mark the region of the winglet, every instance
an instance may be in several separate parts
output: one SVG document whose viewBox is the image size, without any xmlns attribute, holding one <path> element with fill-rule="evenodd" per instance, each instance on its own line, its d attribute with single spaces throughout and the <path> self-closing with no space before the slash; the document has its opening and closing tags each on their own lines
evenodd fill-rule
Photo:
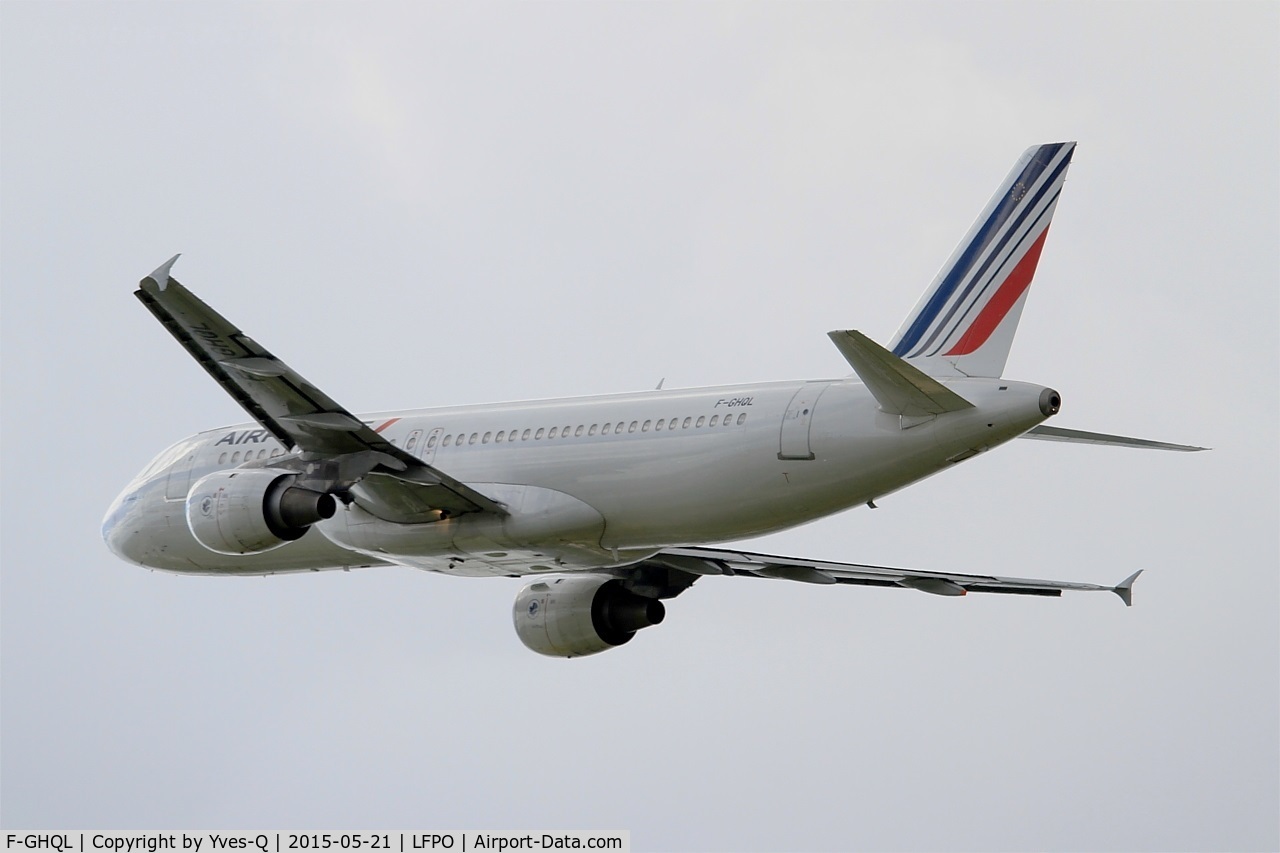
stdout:
<svg viewBox="0 0 1280 853">
<path fill-rule="evenodd" d="M 828 335 L 886 412 L 910 416 L 918 416 L 955 411 L 974 407 L 971 403 L 906 361 L 855 330 L 831 331 Z"/>
<path fill-rule="evenodd" d="M 1132 587 L 1136 579 L 1141 575 L 1143 570 L 1139 569 L 1111 590 L 1122 599 L 1126 606 L 1132 606 Z"/>
<path fill-rule="evenodd" d="M 149 281 L 161 291 L 165 290 L 169 281 L 171 268 L 181 256 L 181 253 L 175 255 L 145 278 L 139 283 L 144 285 Z"/>
</svg>

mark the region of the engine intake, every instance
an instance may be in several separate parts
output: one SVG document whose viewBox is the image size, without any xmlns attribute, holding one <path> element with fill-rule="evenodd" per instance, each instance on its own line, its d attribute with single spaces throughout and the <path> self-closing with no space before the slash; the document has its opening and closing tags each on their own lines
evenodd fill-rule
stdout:
<svg viewBox="0 0 1280 853">
<path fill-rule="evenodd" d="M 216 472 L 201 479 L 191 488 L 186 500 L 186 519 L 192 534 L 205 548 L 220 554 L 239 555 L 265 552 L 300 538 L 316 522 L 334 516 L 337 504 L 331 495 L 292 485 L 298 477 L 295 473 L 273 469 L 250 469 Z"/>
<path fill-rule="evenodd" d="M 513 608 L 513 619 L 517 635 L 528 649 L 548 656 L 575 657 L 597 653 L 629 642 L 637 630 L 661 623 L 665 616 L 665 607 L 660 600 L 642 596 L 627 590 L 621 581 L 603 576 L 590 575 L 539 581 L 524 587 L 517 596 Z"/>
</svg>

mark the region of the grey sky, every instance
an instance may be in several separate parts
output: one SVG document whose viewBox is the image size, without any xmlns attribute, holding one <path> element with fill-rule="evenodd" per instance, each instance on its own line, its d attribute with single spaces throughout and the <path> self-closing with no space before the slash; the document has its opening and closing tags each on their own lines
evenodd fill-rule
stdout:
<svg viewBox="0 0 1280 853">
<path fill-rule="evenodd" d="M 2 819 L 7 828 L 630 828 L 635 849 L 1274 849 L 1280 845 L 1280 463 L 1278 459 L 1280 274 L 1280 7 L 1274 4 L 691 5 L 51 4 L 0 4 L 0 277 L 3 281 Z M 1110 596 L 940 599 L 919 594 L 708 578 L 670 604 L 667 622 L 613 653 L 576 661 L 541 659 L 522 648 L 509 624 L 516 581 L 459 580 L 396 569 L 245 580 L 179 578 L 126 566 L 104 549 L 97 526 L 115 492 L 168 442 L 244 416 L 130 296 L 139 278 L 179 250 L 178 278 L 353 411 L 741 381 L 839 375 L 848 370 L 824 332 L 853 327 L 886 342 L 1020 152 L 1032 143 L 1080 140 L 1006 375 L 1056 386 L 1066 405 L 1054 424 L 1214 446 L 1194 457 L 1022 441 L 864 509 L 750 544 L 800 556 L 1111 583 L 1144 566 L 1131 611 Z"/>
</svg>

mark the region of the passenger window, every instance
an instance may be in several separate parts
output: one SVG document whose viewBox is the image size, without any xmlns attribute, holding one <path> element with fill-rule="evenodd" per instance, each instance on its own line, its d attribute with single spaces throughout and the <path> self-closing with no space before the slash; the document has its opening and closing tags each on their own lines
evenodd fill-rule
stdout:
<svg viewBox="0 0 1280 853">
<path fill-rule="evenodd" d="M 495 443 L 502 443 L 504 439 L 505 431 L 499 431 L 495 438 Z"/>
<path fill-rule="evenodd" d="M 238 451 L 233 453 L 231 460 L 232 464 L 237 464 L 240 460 L 240 452 Z"/>
<path fill-rule="evenodd" d="M 427 443 L 427 448 L 434 448 L 436 445 L 438 436 L 432 435 L 429 439 Z"/>
<path fill-rule="evenodd" d="M 746 413 L 740 413 L 737 418 L 737 424 L 740 425 L 744 424 L 746 419 Z"/>
<path fill-rule="evenodd" d="M 478 441 L 479 434 L 473 432 L 470 436 L 468 442 L 469 445 L 473 445 Z"/>
<path fill-rule="evenodd" d="M 584 429 L 584 425 L 578 425 L 574 432 L 575 437 L 579 437 L 582 436 Z"/>
<path fill-rule="evenodd" d="M 406 446 L 406 450 L 412 450 L 416 445 L 418 437 L 416 433 L 411 435 L 407 441 Z"/>
<path fill-rule="evenodd" d="M 654 427 L 655 431 L 661 431 L 664 427 L 665 419 L 659 419 Z"/>
<path fill-rule="evenodd" d="M 488 431 L 483 435 L 482 444 L 488 444 L 492 437 L 492 431 Z"/>
<path fill-rule="evenodd" d="M 276 448 L 271 451 L 270 457 L 275 458 L 280 456 L 284 453 L 281 448 Z"/>
<path fill-rule="evenodd" d="M 543 438 L 545 433 L 545 428 L 538 428 L 535 436 L 535 440 L 539 440 Z"/>
<path fill-rule="evenodd" d="M 547 435 L 548 439 L 553 439 L 557 437 L 558 431 L 558 427 L 551 427 Z"/>
<path fill-rule="evenodd" d="M 219 455 L 218 462 L 220 464 L 224 464 L 227 459 L 227 454 L 228 453 L 224 452 Z"/>
<path fill-rule="evenodd" d="M 628 430 L 629 433 L 634 433 L 638 426 L 638 421 L 631 421 Z"/>
<path fill-rule="evenodd" d="M 562 437 L 566 438 L 569 437 L 572 426 L 571 425 L 567 425 L 562 428 Z"/>
<path fill-rule="evenodd" d="M 709 426 L 714 427 L 718 425 L 719 416 L 715 415 L 710 419 Z"/>
<path fill-rule="evenodd" d="M 700 428 L 704 426 L 706 420 L 705 416 L 699 416 L 696 423 L 696 428 Z"/>
<path fill-rule="evenodd" d="M 678 418 L 674 418 L 669 421 L 668 431 L 675 430 L 678 426 Z"/>
<path fill-rule="evenodd" d="M 687 429 L 691 426 L 692 419 L 691 417 L 687 417 L 683 419 L 682 428 Z"/>
<path fill-rule="evenodd" d="M 262 449 L 258 451 L 257 457 L 260 461 L 266 457 L 266 449 Z"/>
<path fill-rule="evenodd" d="M 602 435 L 609 435 L 611 431 L 611 423 L 606 422 L 603 426 L 601 431 Z"/>
<path fill-rule="evenodd" d="M 597 424 L 592 424 L 588 432 L 588 436 L 594 436 L 597 434 L 598 426 Z"/>
<path fill-rule="evenodd" d="M 727 427 L 731 425 L 732 421 L 732 416 L 727 414 L 724 418 L 722 425 Z"/>
<path fill-rule="evenodd" d="M 649 432 L 652 422 L 651 420 L 646 420 L 643 424 L 642 428 L 642 432 Z"/>
<path fill-rule="evenodd" d="M 531 429 L 525 429 L 522 434 L 521 440 L 528 440 L 530 437 Z"/>
</svg>

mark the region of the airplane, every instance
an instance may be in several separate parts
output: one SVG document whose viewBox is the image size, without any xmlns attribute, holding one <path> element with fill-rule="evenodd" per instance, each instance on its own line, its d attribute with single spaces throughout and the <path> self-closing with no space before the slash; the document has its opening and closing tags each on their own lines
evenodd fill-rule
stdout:
<svg viewBox="0 0 1280 853">
<path fill-rule="evenodd" d="M 255 422 L 203 431 L 164 450 L 124 489 L 108 511 L 101 530 L 111 552 L 134 564 L 181 574 L 241 576 L 393 565 L 462 576 L 529 577 L 512 606 L 516 635 L 529 649 L 548 656 L 577 657 L 613 649 L 665 619 L 665 603 L 705 576 L 735 576 L 910 589 L 942 596 L 989 593 L 1059 597 L 1064 590 L 1114 592 L 1129 606 L 1137 571 L 1115 586 L 887 567 L 760 554 L 731 547 L 734 540 L 767 534 L 863 505 L 1017 438 L 1181 451 L 1206 449 L 1046 425 L 1061 409 L 1061 395 L 1050 387 L 1004 379 L 1002 373 L 1076 144 L 1066 142 L 1033 146 L 1021 156 L 887 348 L 854 329 L 827 333 L 853 373 L 839 378 L 646 391 L 595 396 L 353 415 L 187 290 L 170 274 L 178 255 L 141 280 L 136 297 Z"/>
</svg>

